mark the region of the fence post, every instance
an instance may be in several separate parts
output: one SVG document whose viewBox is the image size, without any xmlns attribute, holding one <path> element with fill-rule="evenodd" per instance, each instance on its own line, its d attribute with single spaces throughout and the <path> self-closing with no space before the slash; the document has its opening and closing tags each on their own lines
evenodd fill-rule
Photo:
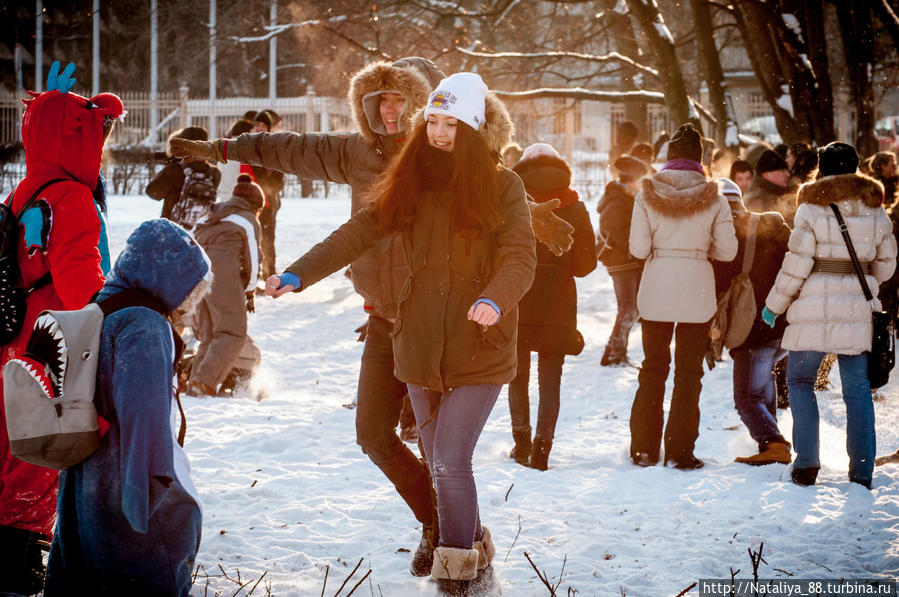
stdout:
<svg viewBox="0 0 899 597">
<path fill-rule="evenodd" d="M 188 126 L 188 102 L 189 86 L 182 86 L 179 90 L 179 99 L 180 103 L 179 108 L 179 128 L 182 129 Z"/>
</svg>

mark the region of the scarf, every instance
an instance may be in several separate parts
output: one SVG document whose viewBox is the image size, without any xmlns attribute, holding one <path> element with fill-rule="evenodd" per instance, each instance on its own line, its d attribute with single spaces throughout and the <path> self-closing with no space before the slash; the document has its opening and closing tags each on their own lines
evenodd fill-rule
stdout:
<svg viewBox="0 0 899 597">
<path fill-rule="evenodd" d="M 579 197 L 577 192 L 570 188 L 563 188 L 554 190 L 542 191 L 527 189 L 527 193 L 532 197 L 535 202 L 540 203 L 544 203 L 557 197 L 561 202 L 560 209 L 578 202 Z"/>
<path fill-rule="evenodd" d="M 452 177 L 454 169 L 454 154 L 437 148 L 430 145 L 428 145 L 421 151 L 418 164 L 422 182 L 429 187 L 445 187 L 450 181 Z"/>
<path fill-rule="evenodd" d="M 699 162 L 685 158 L 676 158 L 668 161 L 662 168 L 662 170 L 680 170 L 695 171 L 705 175 L 703 167 Z"/>
</svg>

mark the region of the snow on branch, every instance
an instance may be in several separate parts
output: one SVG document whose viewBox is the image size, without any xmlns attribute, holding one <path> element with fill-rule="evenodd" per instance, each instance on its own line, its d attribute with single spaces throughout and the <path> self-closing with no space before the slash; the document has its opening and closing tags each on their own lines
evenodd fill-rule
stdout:
<svg viewBox="0 0 899 597">
<path fill-rule="evenodd" d="M 664 93 L 659 92 L 638 90 L 617 92 L 611 91 L 590 90 L 582 88 L 539 88 L 525 91 L 506 91 L 494 90 L 497 96 L 508 100 L 554 98 L 564 98 L 616 103 L 634 101 L 657 104 L 665 103 Z"/>
<path fill-rule="evenodd" d="M 291 29 L 332 24 L 348 20 L 346 15 L 339 15 L 328 19 L 313 19 L 299 22 L 274 25 L 263 27 L 269 32 L 263 35 L 243 37 L 239 36 L 232 36 L 231 39 L 239 43 L 266 41 Z"/>
<path fill-rule="evenodd" d="M 658 80 L 659 74 L 658 70 L 641 64 L 632 59 L 617 52 L 613 52 L 603 55 L 586 54 L 577 52 L 557 51 L 535 52 L 484 52 L 468 50 L 461 48 L 455 48 L 460 52 L 471 56 L 487 58 L 505 58 L 528 59 L 551 58 L 574 58 L 587 61 L 604 63 L 619 62 L 638 70 L 650 74 Z"/>
</svg>

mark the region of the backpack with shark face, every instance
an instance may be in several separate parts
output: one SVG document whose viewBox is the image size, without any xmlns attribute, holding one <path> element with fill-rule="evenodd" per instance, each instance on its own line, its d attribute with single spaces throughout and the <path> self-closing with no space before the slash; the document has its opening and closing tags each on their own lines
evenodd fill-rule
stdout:
<svg viewBox="0 0 899 597">
<path fill-rule="evenodd" d="M 61 470 L 76 464 L 91 455 L 99 446 L 101 437 L 110 425 L 98 415 L 94 402 L 100 342 L 105 316 L 129 306 L 143 306 L 163 314 L 162 308 L 154 298 L 138 290 L 124 290 L 104 300 L 74 311 L 43 311 L 37 319 L 23 356 L 8 361 L 3 370 L 3 396 L 6 412 L 6 421 L 11 454 L 22 460 L 40 466 Z M 183 441 L 185 425 L 182 410 L 182 427 L 178 442 Z"/>
</svg>

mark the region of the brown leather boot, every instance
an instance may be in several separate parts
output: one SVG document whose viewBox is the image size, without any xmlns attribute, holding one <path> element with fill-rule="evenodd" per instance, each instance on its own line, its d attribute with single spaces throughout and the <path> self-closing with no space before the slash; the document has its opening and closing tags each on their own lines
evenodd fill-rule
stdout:
<svg viewBox="0 0 899 597">
<path fill-rule="evenodd" d="M 434 550 L 437 545 L 437 527 L 435 523 L 423 524 L 421 540 L 413 555 L 410 565 L 410 571 L 413 576 L 419 577 L 428 576 L 431 572 Z"/>
<path fill-rule="evenodd" d="M 548 470 L 548 456 L 552 446 L 552 440 L 539 436 L 535 436 L 532 447 L 529 465 L 532 468 L 543 471 Z"/>
<path fill-rule="evenodd" d="M 736 457 L 735 462 L 756 466 L 772 464 L 776 463 L 789 464 L 791 460 L 790 445 L 785 442 L 769 442 L 765 449 L 754 455 L 746 457 Z"/>
<path fill-rule="evenodd" d="M 519 464 L 523 466 L 528 466 L 529 461 L 532 449 L 531 432 L 531 426 L 525 427 L 513 427 L 513 436 L 515 445 L 510 453 L 510 458 L 514 459 Z"/>
</svg>

